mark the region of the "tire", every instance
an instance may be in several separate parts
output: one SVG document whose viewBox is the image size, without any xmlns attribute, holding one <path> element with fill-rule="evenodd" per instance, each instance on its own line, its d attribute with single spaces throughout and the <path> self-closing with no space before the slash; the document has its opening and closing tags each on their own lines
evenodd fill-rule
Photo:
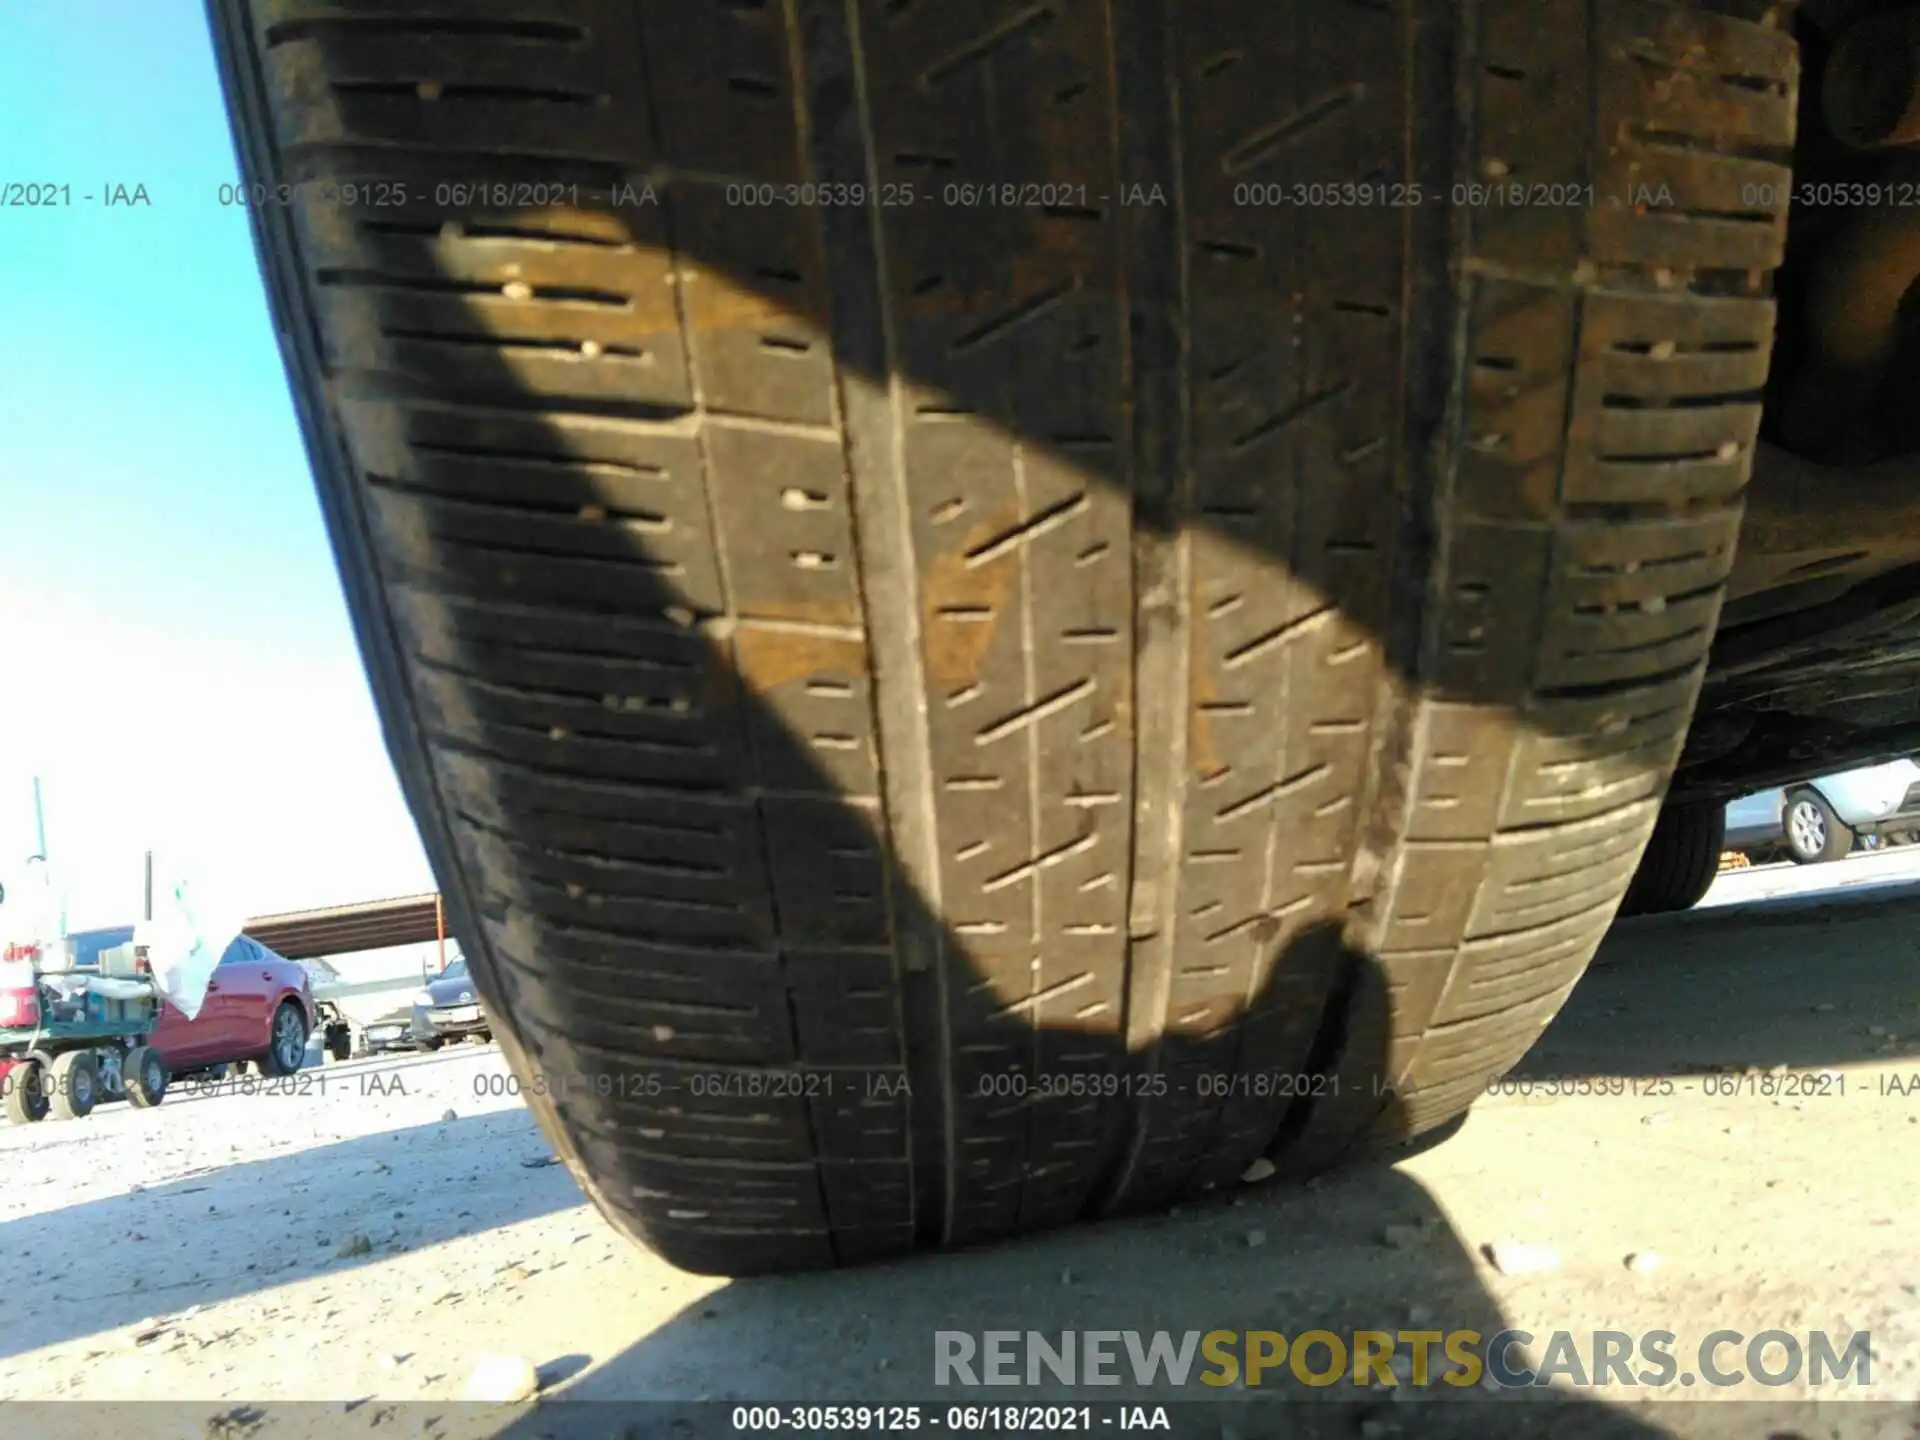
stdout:
<svg viewBox="0 0 1920 1440">
<path fill-rule="evenodd" d="M 414 1042 L 415 1048 L 422 1052 L 430 1053 L 438 1050 L 442 1047 L 443 1039 L 436 1037 L 418 1040 Z"/>
<path fill-rule="evenodd" d="M 1816 790 L 1803 787 L 1789 792 L 1785 797 L 1782 817 L 1786 851 L 1791 859 L 1800 864 L 1820 863 L 1845 858 L 1852 850 L 1855 838 L 1854 833 Z"/>
<path fill-rule="evenodd" d="M 166 1065 L 159 1052 L 148 1046 L 137 1046 L 123 1059 L 122 1068 L 126 1099 L 134 1108 L 147 1109 L 160 1105 L 165 1096 L 170 1079 Z"/>
<path fill-rule="evenodd" d="M 1725 841 L 1725 807 L 1718 803 L 1664 806 L 1618 913 L 1623 916 L 1662 914 L 1690 910 L 1705 894 L 1717 876 Z"/>
<path fill-rule="evenodd" d="M 97 1063 L 91 1051 L 73 1050 L 56 1055 L 48 1073 L 48 1104 L 53 1118 L 63 1120 L 82 1119 L 92 1112 L 101 1089 Z"/>
<path fill-rule="evenodd" d="M 270 1026 L 269 1046 L 266 1053 L 253 1062 L 263 1077 L 278 1078 L 296 1073 L 303 1066 L 310 1032 L 306 1016 L 299 1005 L 287 1000 L 277 1008 Z"/>
<path fill-rule="evenodd" d="M 338 1030 L 330 1028 L 327 1034 L 325 1050 L 336 1061 L 347 1061 L 352 1053 L 352 1041 L 351 1032 L 343 1028 Z"/>
<path fill-rule="evenodd" d="M 1791 145 L 1797 54 L 1759 0 L 1353 5 L 1325 25 L 1322 0 L 1230 0 L 1181 12 L 1135 0 L 1036 7 L 618 4 L 576 0 L 521 22 L 475 0 L 362 17 L 328 0 L 213 0 L 217 46 L 246 180 L 285 201 L 248 207 L 319 490 L 389 744 L 494 1027 L 549 1139 L 615 1226 L 686 1269 L 733 1274 L 823 1266 L 1151 1207 L 1232 1182 L 1262 1154 L 1293 1176 L 1445 1124 L 1526 1051 L 1579 977 L 1629 882 L 1686 732 L 1728 575 L 1772 335 L 1766 275 L 1780 258 Z M 1575 204 L 1481 204 L 1463 187 L 1503 173 Z"/>
<path fill-rule="evenodd" d="M 0 1081 L 0 1090 L 4 1090 L 4 1109 L 8 1122 L 15 1125 L 35 1123 L 47 1117 L 49 1107 L 42 1068 L 37 1062 L 27 1061 L 11 1067 Z"/>
</svg>

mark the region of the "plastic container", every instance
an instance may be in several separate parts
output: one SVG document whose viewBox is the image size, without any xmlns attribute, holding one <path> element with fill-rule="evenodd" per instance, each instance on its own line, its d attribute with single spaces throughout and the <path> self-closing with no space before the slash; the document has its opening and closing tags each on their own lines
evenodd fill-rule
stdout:
<svg viewBox="0 0 1920 1440">
<path fill-rule="evenodd" d="M 12 952 L 16 947 L 9 947 L 9 957 L 0 963 L 0 1028 L 26 1028 L 38 1025 L 42 1018 L 35 970 L 31 959 L 13 957 Z"/>
</svg>

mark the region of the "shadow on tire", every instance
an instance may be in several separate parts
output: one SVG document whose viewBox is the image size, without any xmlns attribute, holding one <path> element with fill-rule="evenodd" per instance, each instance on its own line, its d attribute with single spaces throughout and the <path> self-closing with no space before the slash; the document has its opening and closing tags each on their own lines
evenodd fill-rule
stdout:
<svg viewBox="0 0 1920 1440">
<path fill-rule="evenodd" d="M 1252 109 L 1293 104 L 1224 40 L 1215 58 L 1142 6 L 1037 8 L 908 66 L 860 51 L 927 26 L 967 29 L 964 6 L 644 5 L 591 11 L 636 56 L 677 57 L 621 93 L 525 92 L 372 78 L 386 52 L 333 9 L 266 28 L 237 0 L 212 5 L 249 179 L 354 178 L 414 197 L 373 214 L 314 204 L 253 210 L 321 500 L 393 758 L 497 1033 L 556 1151 L 622 1231 L 683 1267 L 728 1275 L 869 1261 L 1159 1207 L 1228 1189 L 1258 1159 L 1310 1177 L 1363 1138 L 1387 1143 L 1447 1122 L 1532 1043 L 1604 931 L 1654 817 L 1699 684 L 1739 514 L 1724 458 L 1687 517 L 1616 523 L 1602 471 L 1561 435 L 1561 417 L 1609 388 L 1567 381 L 1576 348 L 1621 372 L 1689 346 L 1744 374 L 1771 333 L 1754 260 L 1731 269 L 1730 294 L 1669 294 L 1670 271 L 1631 267 L 1589 291 L 1577 222 L 1545 281 L 1467 280 L 1445 206 L 1255 223 L 1220 192 L 1244 157 L 1084 114 L 1115 84 L 1155 94 L 1187 65 Z M 1314 1196 L 1440 1219 L 1418 1188 L 1379 1168 L 1273 1201 L 1287 1244 L 1141 1265 L 1145 1221 L 835 1277 L 736 1282 L 721 1294 L 736 1326 L 689 1316 L 576 1386 L 636 1398 L 701 1365 L 730 1397 L 829 1398 L 778 1355 L 812 1302 L 873 1296 L 873 1396 L 928 1398 L 925 1358 L 948 1276 L 1003 1279 L 962 1323 L 1003 1329 L 1070 1313 L 1122 1328 L 1351 1311 L 1356 1324 L 1395 1329 L 1407 1301 L 1468 1329 L 1498 1317 L 1444 1220 L 1393 1297 L 1248 1290 L 1313 1270 Z M 1307 57 L 1371 24 L 1388 72 L 1245 142 L 1260 163 L 1401 164 L 1445 182 L 1465 133 L 1447 7 L 1348 6 L 1339 27 L 1269 4 L 1232 12 Z M 1100 203 L 959 213 L 726 203 L 727 178 L 866 186 L 871 165 L 949 167 L 964 144 L 1004 171 L 1014 124 L 1052 179 L 1099 178 Z M 606 155 L 500 165 L 518 178 L 568 176 L 567 203 L 478 211 L 449 200 L 436 144 L 469 102 L 528 116 L 546 154 L 560 113 Z M 507 41 L 569 74 L 592 27 L 486 22 L 435 39 L 451 69 Z M 1084 1247 L 1113 1297 L 1031 1297 L 1036 1246 Z M 1211 187 L 1205 221 L 1118 202 L 1139 168 Z M 1363 102 L 1428 107 L 1433 128 L 1318 143 Z M 1567 65 L 1614 64 L 1579 4 L 1526 33 L 1577 36 Z M 1660 378 L 1634 423 L 1703 422 Z M 1595 493 L 1561 511 L 1557 475 L 1580 465 Z M 1470 935 L 1492 999 L 1453 979 Z M 1690 66 L 1691 22 L 1722 23 L 1682 8 L 1666 43 Z M 1791 71 L 1776 38 L 1751 31 L 1754 64 Z M 1611 141 L 1584 137 L 1562 159 L 1581 175 Z M 1671 100 L 1622 59 L 1633 103 Z M 980 80 L 1003 64 L 1041 78 L 1025 89 Z M 1556 1399 L 1556 1435 L 1599 1411 Z M 1786 111 L 1774 79 L 1743 104 Z"/>
</svg>

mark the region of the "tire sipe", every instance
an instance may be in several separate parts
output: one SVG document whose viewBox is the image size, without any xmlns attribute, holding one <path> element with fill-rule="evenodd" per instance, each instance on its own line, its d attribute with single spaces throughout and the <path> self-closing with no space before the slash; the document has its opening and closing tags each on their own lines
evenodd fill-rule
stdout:
<svg viewBox="0 0 1920 1440">
<path fill-rule="evenodd" d="M 1529 1048 L 1580 975 L 1632 876 L 1687 730 L 1730 566 L 1773 333 L 1767 276 L 1781 258 L 1798 58 L 1774 5 L 1643 0 L 1379 0 L 1325 16 L 1325 1 L 687 4 L 211 0 L 218 49 L 272 311 L 385 735 L 497 1034 L 551 1142 L 615 1226 L 687 1269 L 734 1274 L 832 1265 L 1157 1206 L 1234 1181 L 1261 1155 L 1292 1176 L 1444 1124 Z"/>
</svg>

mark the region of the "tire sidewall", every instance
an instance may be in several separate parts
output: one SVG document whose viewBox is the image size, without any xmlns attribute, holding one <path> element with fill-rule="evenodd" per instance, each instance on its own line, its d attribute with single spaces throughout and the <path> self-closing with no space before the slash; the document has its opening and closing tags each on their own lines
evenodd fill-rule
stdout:
<svg viewBox="0 0 1920 1440">
<path fill-rule="evenodd" d="M 7 1119 L 12 1123 L 34 1123 L 46 1119 L 51 1109 L 45 1088 L 46 1070 L 36 1061 L 28 1060 L 14 1066 L 7 1073 L 4 1080 L 5 1090 L 4 1102 Z"/>
<path fill-rule="evenodd" d="M 138 1108 L 150 1108 L 159 1104 L 165 1095 L 170 1079 L 165 1063 L 159 1052 L 148 1047 L 142 1047 L 129 1055 L 123 1065 L 124 1090 L 129 1103 Z"/>
<path fill-rule="evenodd" d="M 79 1119 L 90 1114 L 101 1097 L 101 1087 L 97 1064 L 90 1053 L 77 1050 L 59 1058 L 50 1075 L 54 1087 L 48 1101 L 53 1117 L 64 1119 Z"/>
<path fill-rule="evenodd" d="M 1703 898 L 1717 876 L 1725 839 L 1724 808 L 1716 803 L 1693 803 L 1663 808 L 1618 912 L 1622 918 L 1680 912 L 1691 908 Z"/>
<path fill-rule="evenodd" d="M 269 1044 L 266 1052 L 257 1063 L 263 1075 L 270 1077 L 279 1077 L 296 1073 L 302 1065 L 311 1031 L 299 1007 L 291 1001 L 286 1001 L 276 1008 L 270 1025 Z M 289 1061 L 280 1054 L 280 1041 L 284 1016 L 291 1013 L 299 1024 L 300 1039 L 299 1052 Z"/>
</svg>

